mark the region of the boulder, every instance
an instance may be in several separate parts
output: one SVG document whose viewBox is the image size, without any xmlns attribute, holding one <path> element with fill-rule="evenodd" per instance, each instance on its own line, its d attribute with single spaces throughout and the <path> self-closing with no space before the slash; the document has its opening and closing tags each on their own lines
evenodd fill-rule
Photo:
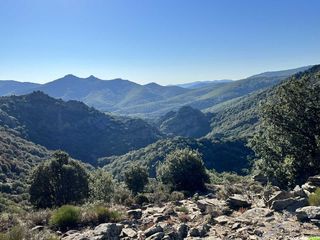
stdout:
<svg viewBox="0 0 320 240">
<path fill-rule="evenodd" d="M 142 210 L 140 209 L 133 209 L 135 210 L 131 210 L 127 211 L 127 215 L 131 218 L 136 219 L 140 219 L 142 216 Z"/>
<path fill-rule="evenodd" d="M 228 206 L 233 209 L 246 208 L 251 206 L 251 202 L 247 200 L 244 196 L 239 194 L 235 194 L 234 196 L 228 198 L 227 201 Z"/>
<path fill-rule="evenodd" d="M 268 217 L 272 215 L 273 213 L 273 211 L 267 208 L 253 208 L 244 212 L 241 216 L 242 218 L 249 219 L 254 219 Z"/>
<path fill-rule="evenodd" d="M 298 219 L 298 220 L 302 221 L 311 220 L 319 220 L 320 218 L 320 207 L 318 206 L 305 206 L 307 207 L 303 207 L 296 210 L 296 215 Z"/>
<path fill-rule="evenodd" d="M 252 178 L 253 180 L 262 184 L 262 185 L 266 185 L 268 182 L 268 178 L 265 176 L 261 174 L 256 174 L 258 175 L 254 175 Z"/>
<path fill-rule="evenodd" d="M 315 175 L 317 176 L 313 176 L 309 177 L 307 182 L 308 182 L 312 185 L 318 187 L 320 187 L 320 175 Z"/>
<path fill-rule="evenodd" d="M 278 191 L 276 192 L 271 196 L 267 202 L 266 201 L 267 206 L 271 206 L 272 205 L 274 201 L 287 199 L 293 197 L 293 193 L 285 191 Z"/>
<path fill-rule="evenodd" d="M 308 203 L 307 199 L 306 198 L 297 197 L 293 198 L 289 198 L 280 200 L 274 200 L 270 208 L 276 211 L 281 211 L 286 210 L 292 212 L 294 212 L 296 209 L 301 208 L 307 205 Z"/>
<path fill-rule="evenodd" d="M 200 232 L 198 228 L 191 228 L 189 232 L 189 236 L 192 237 L 200 237 Z"/>
<path fill-rule="evenodd" d="M 187 237 L 189 228 L 187 224 L 183 223 L 179 225 L 177 229 L 180 239 L 181 237 L 182 239 Z"/>
<path fill-rule="evenodd" d="M 105 223 L 97 226 L 93 231 L 94 236 L 103 236 L 102 240 L 103 239 L 110 240 L 118 240 L 120 235 L 123 228 L 123 226 L 122 224 L 110 223 Z"/>
<path fill-rule="evenodd" d="M 154 235 L 156 233 L 163 232 L 163 228 L 159 225 L 158 225 L 151 227 L 144 232 L 144 235 L 147 237 Z"/>
</svg>

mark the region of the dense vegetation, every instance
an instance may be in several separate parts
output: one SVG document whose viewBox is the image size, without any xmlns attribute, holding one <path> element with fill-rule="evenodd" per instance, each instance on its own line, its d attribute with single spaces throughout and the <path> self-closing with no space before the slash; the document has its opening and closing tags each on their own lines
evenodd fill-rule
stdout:
<svg viewBox="0 0 320 240">
<path fill-rule="evenodd" d="M 173 190 L 194 192 L 199 191 L 205 191 L 205 184 L 209 179 L 200 154 L 196 151 L 188 149 L 178 149 L 168 154 L 164 162 L 158 167 L 157 172 L 158 178 L 164 183 L 169 185 Z"/>
<path fill-rule="evenodd" d="M 176 149 L 190 148 L 191 149 L 198 150 L 202 155 L 205 166 L 209 169 L 216 169 L 217 172 L 228 171 L 240 173 L 244 173 L 243 170 L 249 168 L 250 164 L 249 158 L 252 153 L 250 149 L 245 146 L 245 142 L 240 140 L 234 141 L 215 141 L 204 139 L 197 140 L 189 138 L 176 137 L 169 139 L 161 140 L 144 148 L 130 152 L 124 155 L 108 157 L 99 159 L 99 165 L 105 165 L 105 169 L 111 172 L 116 176 L 121 179 L 125 170 L 129 168 L 132 163 L 138 163 L 148 168 L 151 177 L 156 177 L 156 169 L 159 163 L 163 162 L 168 153 Z"/>
<path fill-rule="evenodd" d="M 256 154 L 261 159 L 256 164 L 258 170 L 267 175 L 270 180 L 283 187 L 290 186 L 303 183 L 309 176 L 320 173 L 320 146 L 319 142 L 320 130 L 320 67 L 316 66 L 305 72 L 294 76 L 283 84 L 276 88 L 274 94 L 262 108 L 261 123 L 260 131 L 256 135 L 251 144 Z"/>
<path fill-rule="evenodd" d="M 203 136 L 207 134 L 210 130 L 209 117 L 202 113 L 200 110 L 192 108 L 188 106 L 183 106 L 177 111 L 171 111 L 166 114 L 159 119 L 157 123 L 159 126 L 160 130 L 164 133 L 175 136 L 192 137 L 198 138 Z"/>
<path fill-rule="evenodd" d="M 78 203 L 89 197 L 89 177 L 86 170 L 79 162 L 69 159 L 69 157 L 66 153 L 58 151 L 54 153 L 53 158 L 49 161 L 44 162 L 38 166 L 32 175 L 32 179 L 30 189 L 30 202 L 35 206 L 39 208 L 55 207 L 71 203 Z"/>
<path fill-rule="evenodd" d="M 5 97 L 0 98 L 0 124 L 15 129 L 23 134 L 29 140 L 53 150 L 60 149 L 67 151 L 73 157 L 94 164 L 98 157 L 109 156 L 115 154 L 123 154 L 131 150 L 143 147 L 158 140 L 161 135 L 156 129 L 142 120 L 122 117 L 117 117 L 105 114 L 87 106 L 81 102 L 73 101 L 66 102 L 52 98 L 40 92 L 35 92 L 29 95 Z"/>
</svg>

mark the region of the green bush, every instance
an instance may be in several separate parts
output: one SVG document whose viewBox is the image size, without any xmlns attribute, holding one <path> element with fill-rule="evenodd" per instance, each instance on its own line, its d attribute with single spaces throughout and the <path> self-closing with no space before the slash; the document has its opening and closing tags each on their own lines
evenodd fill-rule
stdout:
<svg viewBox="0 0 320 240">
<path fill-rule="evenodd" d="M 148 172 L 146 168 L 139 165 L 132 165 L 124 174 L 124 179 L 125 183 L 130 190 L 135 194 L 139 193 L 137 192 L 142 192 L 144 188 L 148 182 Z"/>
<path fill-rule="evenodd" d="M 79 222 L 80 218 L 80 209 L 77 207 L 70 205 L 65 205 L 54 211 L 50 219 L 50 225 L 53 227 L 63 230 L 76 226 Z"/>
<path fill-rule="evenodd" d="M 317 188 L 315 192 L 311 194 L 310 194 L 308 199 L 309 205 L 314 206 L 320 206 L 320 188 Z"/>
<path fill-rule="evenodd" d="M 200 154 L 196 151 L 187 148 L 185 149 L 178 149 L 168 154 L 166 158 L 164 163 L 159 167 L 157 172 L 158 176 L 164 184 L 168 184 L 172 190 L 193 192 L 205 190 L 205 184 L 209 179 Z"/>
<path fill-rule="evenodd" d="M 0 234 L 0 240 L 24 240 L 26 235 L 26 231 L 25 230 L 22 226 L 18 225 L 9 230 L 8 232 L 4 234 Z"/>
<path fill-rule="evenodd" d="M 113 196 L 114 192 L 114 185 L 112 175 L 101 169 L 99 169 L 91 173 L 90 180 L 90 197 L 93 201 L 97 201 L 110 202 Z"/>
<path fill-rule="evenodd" d="M 123 214 L 121 211 L 114 209 L 110 209 L 102 205 L 91 205 L 89 206 L 83 210 L 81 222 L 84 225 L 96 225 L 101 223 L 110 222 L 118 222 L 123 219 Z"/>
</svg>

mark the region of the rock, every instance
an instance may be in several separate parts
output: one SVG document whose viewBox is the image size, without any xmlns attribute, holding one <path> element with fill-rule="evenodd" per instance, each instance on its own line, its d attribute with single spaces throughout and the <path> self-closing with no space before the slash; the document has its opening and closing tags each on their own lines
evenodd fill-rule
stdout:
<svg viewBox="0 0 320 240">
<path fill-rule="evenodd" d="M 33 231 L 40 231 L 44 229 L 44 226 L 40 225 L 34 227 L 30 230 Z"/>
<path fill-rule="evenodd" d="M 131 228 L 124 228 L 123 230 L 122 228 L 121 236 L 126 237 L 133 238 L 137 236 L 137 232 Z"/>
<path fill-rule="evenodd" d="M 253 180 L 262 184 L 262 185 L 266 185 L 268 182 L 268 178 L 265 176 L 261 174 L 256 174 L 258 175 L 254 175 L 252 178 Z"/>
<path fill-rule="evenodd" d="M 317 176 L 313 176 L 309 177 L 307 182 L 310 183 L 311 183 L 311 185 L 318 187 L 320 187 L 320 175 L 315 175 Z"/>
<path fill-rule="evenodd" d="M 244 212 L 241 216 L 242 218 L 249 219 L 254 219 L 259 218 L 270 217 L 273 213 L 273 211 L 267 208 L 253 208 Z"/>
<path fill-rule="evenodd" d="M 180 237 L 181 239 L 182 237 L 182 239 L 187 237 L 188 233 L 188 229 L 189 229 L 188 225 L 184 223 L 183 223 L 181 224 L 180 224 L 177 230 Z"/>
<path fill-rule="evenodd" d="M 163 239 L 165 234 L 162 232 L 158 232 L 156 233 L 155 233 L 150 236 L 145 239 L 147 240 L 159 240 Z"/>
<path fill-rule="evenodd" d="M 233 230 L 235 230 L 241 227 L 241 224 L 239 223 L 234 223 L 231 228 Z"/>
<path fill-rule="evenodd" d="M 270 206 L 272 205 L 274 201 L 278 200 L 282 200 L 287 199 L 293 197 L 293 194 L 289 192 L 285 191 L 278 191 L 274 193 L 269 199 L 266 203 L 269 207 Z"/>
<path fill-rule="evenodd" d="M 242 208 L 246 208 L 251 206 L 251 204 L 244 196 L 239 194 L 235 194 L 234 196 L 228 198 L 227 203 L 230 208 L 234 209 L 238 209 L 242 207 Z"/>
<path fill-rule="evenodd" d="M 309 220 L 319 220 L 320 218 L 320 207 L 318 206 L 305 206 L 307 207 L 303 207 L 296 210 L 296 213 L 298 220 L 302 221 Z"/>
<path fill-rule="evenodd" d="M 119 237 L 123 228 L 123 225 L 114 223 L 106 223 L 98 225 L 93 231 L 94 236 L 101 235 L 105 238 L 102 239 L 115 240 L 119 239 Z"/>
<path fill-rule="evenodd" d="M 144 232 L 144 234 L 147 238 L 148 237 L 155 234 L 155 233 L 162 232 L 163 232 L 163 228 L 161 226 L 157 225 L 152 227 L 151 227 Z"/>
<path fill-rule="evenodd" d="M 133 209 L 135 210 L 131 210 L 127 211 L 127 215 L 132 218 L 135 219 L 140 219 L 142 216 L 142 210 L 140 209 Z"/>
<path fill-rule="evenodd" d="M 285 210 L 293 212 L 294 211 L 299 208 L 301 208 L 307 205 L 308 203 L 307 199 L 306 198 L 296 197 L 295 198 L 291 198 L 279 200 L 273 201 L 271 208 L 272 209 L 276 211 L 281 211 Z"/>
<path fill-rule="evenodd" d="M 198 228 L 191 228 L 189 232 L 189 236 L 192 237 L 200 237 L 200 232 Z"/>
<path fill-rule="evenodd" d="M 228 223 L 230 220 L 230 218 L 226 216 L 222 215 L 224 216 L 220 216 L 216 218 L 214 218 L 214 222 L 218 223 L 219 224 L 223 224 L 221 225 Z"/>
<path fill-rule="evenodd" d="M 198 200 L 196 203 L 201 212 L 205 212 L 214 207 L 218 206 L 222 204 L 218 199 L 210 199 L 206 198 L 204 199 Z"/>
</svg>

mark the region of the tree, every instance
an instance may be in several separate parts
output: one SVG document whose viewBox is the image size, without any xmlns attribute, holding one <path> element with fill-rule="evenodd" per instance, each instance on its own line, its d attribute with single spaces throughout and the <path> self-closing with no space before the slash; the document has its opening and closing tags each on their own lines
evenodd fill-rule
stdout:
<svg viewBox="0 0 320 240">
<path fill-rule="evenodd" d="M 320 120 L 320 71 L 319 66 L 313 68 L 305 73 L 297 75 L 280 86 L 276 89 L 274 94 L 263 106 L 261 112 L 261 123 L 260 130 L 254 137 L 250 144 L 259 159 L 256 163 L 256 170 L 266 175 L 272 181 L 281 187 L 293 186 L 305 182 L 308 177 L 320 173 L 320 156 L 319 152 Z"/>
<path fill-rule="evenodd" d="M 89 189 L 89 177 L 87 172 L 79 162 L 72 160 L 70 160 L 68 154 L 57 150 L 54 154 L 52 159 L 41 164 L 34 172 L 32 176 L 31 185 L 29 190 L 31 203 L 38 208 L 44 208 L 48 207 L 59 206 L 70 203 L 77 203 L 88 197 Z"/>
<path fill-rule="evenodd" d="M 106 202 L 110 202 L 113 194 L 114 192 L 114 185 L 112 175 L 101 169 L 98 169 L 91 174 L 90 189 L 90 194 L 92 199 L 94 200 L 98 200 Z"/>
<path fill-rule="evenodd" d="M 164 184 L 168 184 L 173 190 L 177 190 L 179 191 L 183 190 L 192 192 L 201 191 L 205 190 L 205 183 L 209 179 L 205 169 L 203 161 L 199 152 L 187 148 L 185 149 L 178 149 L 168 154 L 164 162 L 158 169 L 157 174 L 158 176 Z"/>
<path fill-rule="evenodd" d="M 140 165 L 132 165 L 124 174 L 124 179 L 125 183 L 130 190 L 135 194 L 142 192 L 145 186 L 148 182 L 148 172 L 146 168 Z"/>
</svg>

